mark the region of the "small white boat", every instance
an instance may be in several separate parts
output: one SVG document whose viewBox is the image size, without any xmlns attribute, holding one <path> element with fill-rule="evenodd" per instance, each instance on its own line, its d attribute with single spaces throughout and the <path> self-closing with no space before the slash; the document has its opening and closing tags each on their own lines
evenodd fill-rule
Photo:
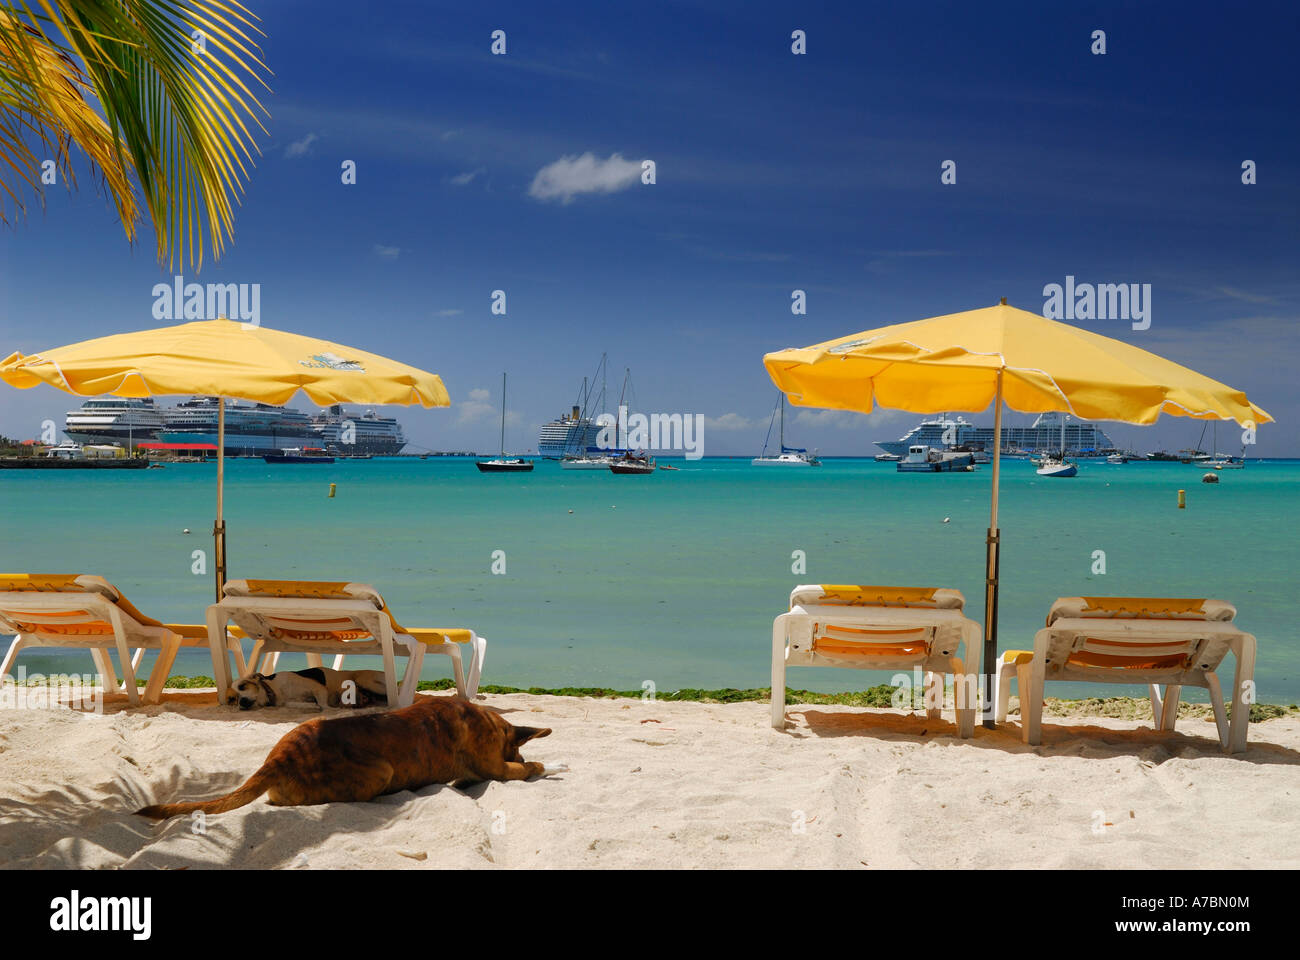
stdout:
<svg viewBox="0 0 1300 960">
<path fill-rule="evenodd" d="M 1075 464 L 1067 460 L 1048 457 L 1043 459 L 1036 472 L 1041 477 L 1066 478 L 1076 476 L 1078 471 Z"/>
<path fill-rule="evenodd" d="M 1123 464 L 1128 462 L 1128 457 L 1121 453 L 1114 453 L 1106 456 L 1106 462 L 1110 464 Z"/>
<path fill-rule="evenodd" d="M 900 460 L 896 463 L 896 472 L 905 472 L 932 473 L 939 472 L 971 472 L 975 469 L 973 453 L 960 453 L 932 448 L 926 445 L 920 444 L 910 446 L 907 458 Z"/>
<path fill-rule="evenodd" d="M 874 459 L 877 462 L 897 462 L 903 459 L 903 457 L 897 454 L 889 453 L 883 453 L 875 456 Z"/>
</svg>

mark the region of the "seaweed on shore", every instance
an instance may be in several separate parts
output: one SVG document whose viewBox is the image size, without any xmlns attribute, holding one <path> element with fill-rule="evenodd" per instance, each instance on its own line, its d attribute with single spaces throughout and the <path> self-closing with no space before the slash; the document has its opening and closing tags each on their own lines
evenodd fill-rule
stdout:
<svg viewBox="0 0 1300 960">
<path fill-rule="evenodd" d="M 1150 718 L 1150 702 L 1147 698 L 1127 697 L 1092 697 L 1077 699 L 1049 698 L 1045 700 L 1044 713 L 1050 716 L 1089 716 L 1137 720 Z M 897 687 L 883 684 L 865 690 L 826 694 L 812 691 L 787 689 L 786 704 L 838 705 L 883 708 L 891 707 Z M 710 690 L 691 688 L 655 694 L 655 701 L 716 703 L 765 702 L 770 699 L 770 688 L 724 688 Z M 486 684 L 479 687 L 480 692 L 494 694 L 525 694 L 606 699 L 643 699 L 643 690 L 622 690 L 600 687 L 523 688 Z M 1250 712 L 1250 722 L 1259 722 L 1285 716 L 1300 715 L 1300 705 L 1252 704 Z M 166 681 L 165 687 L 172 689 L 193 689 L 214 687 L 214 678 L 173 676 Z M 1179 709 L 1179 717 L 1208 719 L 1213 716 L 1210 704 L 1182 702 Z M 449 679 L 419 681 L 417 688 L 422 691 L 442 691 L 454 689 L 454 682 Z M 1010 714 L 1018 714 L 1018 698 L 1012 697 Z M 144 686 L 144 680 L 137 678 L 137 686 Z M 1230 702 L 1226 710 L 1231 713 Z"/>
</svg>

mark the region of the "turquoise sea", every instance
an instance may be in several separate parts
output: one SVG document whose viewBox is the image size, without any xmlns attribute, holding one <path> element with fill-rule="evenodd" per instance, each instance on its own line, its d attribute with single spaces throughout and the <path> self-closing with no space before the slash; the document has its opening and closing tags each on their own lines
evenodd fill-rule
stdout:
<svg viewBox="0 0 1300 960">
<path fill-rule="evenodd" d="M 972 474 L 906 475 L 870 460 L 831 459 L 818 469 L 751 468 L 747 459 L 671 460 L 681 470 L 640 477 L 563 470 L 547 461 L 529 475 L 480 475 L 470 458 L 382 458 L 322 465 L 270 466 L 257 459 L 228 461 L 226 496 L 231 577 L 355 580 L 377 585 L 401 622 L 413 626 L 470 626 L 490 640 L 483 682 L 524 686 L 602 686 L 621 689 L 748 687 L 768 685 L 771 623 L 797 582 L 955 586 L 966 595 L 968 615 L 982 621 L 984 548 L 991 475 L 987 466 Z M 1054 598 L 1063 595 L 1215 596 L 1238 605 L 1238 622 L 1259 637 L 1257 680 L 1261 702 L 1300 700 L 1300 635 L 1295 594 L 1300 557 L 1300 461 L 1253 462 L 1212 485 L 1201 483 L 1202 468 L 1174 463 L 1084 464 L 1074 480 L 1043 480 L 1025 460 L 1004 463 L 1001 505 L 1003 539 L 1000 647 L 1028 646 Z M 202 622 L 214 578 L 192 573 L 192 550 L 211 550 L 215 464 L 178 464 L 147 471 L 0 471 L 0 571 L 98 573 L 117 585 L 147 614 L 172 622 Z M 841 670 L 794 669 L 789 685 L 834 692 L 888 681 L 888 675 Z M 90 656 L 74 651 L 31 651 L 18 661 L 30 671 L 91 671 Z M 183 651 L 174 673 L 211 674 L 207 652 Z M 1142 694 L 1141 688 L 1077 688 L 1059 693 Z M 425 677 L 448 676 L 445 658 L 428 658 Z M 806 554 L 806 574 L 792 574 L 793 552 Z M 505 552 L 506 573 L 493 575 L 493 552 Z M 1105 574 L 1092 573 L 1098 550 L 1105 553 Z M 1176 509 L 1178 489 L 1187 490 L 1187 509 Z"/>
</svg>

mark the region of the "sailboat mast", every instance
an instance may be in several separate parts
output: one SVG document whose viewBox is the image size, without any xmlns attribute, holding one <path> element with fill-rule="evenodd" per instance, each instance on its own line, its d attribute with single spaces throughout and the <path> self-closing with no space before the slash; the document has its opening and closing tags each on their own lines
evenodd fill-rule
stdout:
<svg viewBox="0 0 1300 960">
<path fill-rule="evenodd" d="M 628 379 L 630 376 L 630 368 L 625 368 L 625 378 L 621 390 L 618 411 L 618 418 L 620 422 L 620 429 L 622 425 L 621 422 L 623 418 L 622 414 Z M 621 450 L 625 441 L 625 436 L 624 439 L 619 441 L 618 445 Z"/>
<path fill-rule="evenodd" d="M 780 395 L 780 430 L 779 437 L 780 445 L 779 454 L 783 454 L 785 450 L 784 443 L 784 412 L 785 406 L 783 391 Z"/>
<path fill-rule="evenodd" d="M 501 458 L 504 459 L 504 430 L 506 410 L 506 373 L 503 371 L 502 406 L 501 433 L 500 452 Z"/>
</svg>

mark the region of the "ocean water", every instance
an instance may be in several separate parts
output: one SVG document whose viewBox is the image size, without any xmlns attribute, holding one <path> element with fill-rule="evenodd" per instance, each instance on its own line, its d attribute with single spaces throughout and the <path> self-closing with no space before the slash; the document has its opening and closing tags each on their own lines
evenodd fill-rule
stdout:
<svg viewBox="0 0 1300 960">
<path fill-rule="evenodd" d="M 257 459 L 227 462 L 226 509 L 231 577 L 356 580 L 378 586 L 400 622 L 413 626 L 470 626 L 490 640 L 483 682 L 525 686 L 602 686 L 621 689 L 755 687 L 769 684 L 771 623 L 798 582 L 952 586 L 966 594 L 968 616 L 982 621 L 984 556 L 991 474 L 906 475 L 870 460 L 834 459 L 815 469 L 752 468 L 746 460 L 673 461 L 681 470 L 628 478 L 541 462 L 529 475 L 480 475 L 469 458 L 379 459 L 321 465 L 268 465 Z M 1084 464 L 1074 480 L 1042 480 L 1027 461 L 1004 462 L 1000 522 L 1003 534 L 1000 648 L 1029 647 L 1054 597 L 1066 595 L 1214 596 L 1238 605 L 1238 622 L 1260 640 L 1256 679 L 1262 702 L 1300 700 L 1300 628 L 1297 624 L 1296 577 L 1300 564 L 1300 461 L 1254 462 L 1211 485 L 1199 482 L 1204 470 L 1181 464 Z M 2 471 L 0 480 L 0 571 L 97 573 L 116 583 L 144 612 L 170 622 L 201 622 L 213 595 L 213 576 L 193 574 L 193 550 L 211 551 L 215 465 L 179 464 L 149 471 Z M 889 681 L 886 673 L 792 668 L 789 685 L 836 692 Z M 91 657 L 78 651 L 36 651 L 19 658 L 29 671 L 91 671 Z M 211 674 L 206 652 L 182 651 L 173 673 Z M 1060 695 L 1142 693 L 1140 688 L 1061 686 Z M 449 676 L 446 658 L 427 658 L 425 678 Z M 806 555 L 806 574 L 791 573 L 795 550 Z M 492 573 L 494 551 L 504 551 L 505 574 Z M 1105 574 L 1094 573 L 1095 551 L 1104 551 Z M 1187 490 L 1187 509 L 1176 509 L 1178 489 Z M 282 666 L 302 665 L 302 658 L 285 655 Z"/>
</svg>

